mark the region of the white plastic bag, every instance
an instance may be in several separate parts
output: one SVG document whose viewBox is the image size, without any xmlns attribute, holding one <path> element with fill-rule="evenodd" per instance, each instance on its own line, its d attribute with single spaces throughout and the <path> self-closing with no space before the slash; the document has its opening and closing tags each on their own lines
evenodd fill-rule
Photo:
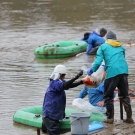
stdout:
<svg viewBox="0 0 135 135">
<path fill-rule="evenodd" d="M 90 79 L 90 80 L 94 81 L 96 84 L 96 86 L 99 86 L 103 80 L 105 76 L 104 66 L 105 66 L 104 62 L 102 62 L 102 63 L 96 72 L 92 73 L 90 77 L 89 75 Z M 85 72 L 87 73 L 87 69 L 88 71 L 87 67 L 83 66 L 80 68 Z M 88 84 L 87 87 L 89 87 Z"/>
<path fill-rule="evenodd" d="M 87 74 L 87 70 L 89 69 L 85 66 L 83 66 L 82 65 L 81 70 L 85 71 L 83 72 Z"/>
<path fill-rule="evenodd" d="M 96 82 L 97 85 L 101 85 L 99 84 L 103 81 L 104 77 L 104 66 L 101 65 L 98 69 L 97 71 L 92 74 L 90 75 L 92 76 L 90 76 L 93 81 Z"/>
<path fill-rule="evenodd" d="M 106 113 L 106 108 L 104 107 L 96 107 L 92 105 L 87 101 L 83 99 L 79 98 L 77 98 L 73 100 L 72 105 L 73 107 L 80 111 L 89 112 L 90 114 L 93 113 L 97 113 L 102 114 Z"/>
</svg>

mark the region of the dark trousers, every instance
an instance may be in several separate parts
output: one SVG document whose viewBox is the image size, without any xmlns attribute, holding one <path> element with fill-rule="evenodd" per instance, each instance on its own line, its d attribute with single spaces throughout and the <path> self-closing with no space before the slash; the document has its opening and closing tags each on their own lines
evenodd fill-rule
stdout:
<svg viewBox="0 0 135 135">
<path fill-rule="evenodd" d="M 130 104 L 130 100 L 128 92 L 128 80 L 127 76 L 129 75 L 125 74 L 120 74 L 122 75 L 118 75 L 116 76 L 105 80 L 104 87 L 104 95 L 105 103 L 107 110 L 110 109 L 114 108 L 113 101 L 114 95 L 114 91 L 117 86 L 118 89 L 118 96 L 126 101 L 126 103 L 128 106 L 132 106 Z"/>
<path fill-rule="evenodd" d="M 97 51 L 99 47 L 98 45 L 97 47 L 93 48 L 89 53 L 89 55 L 96 55 Z"/>
<path fill-rule="evenodd" d="M 43 117 L 42 130 L 45 134 L 46 132 L 50 135 L 60 135 L 60 124 L 58 120 L 54 120 L 47 117 Z"/>
</svg>

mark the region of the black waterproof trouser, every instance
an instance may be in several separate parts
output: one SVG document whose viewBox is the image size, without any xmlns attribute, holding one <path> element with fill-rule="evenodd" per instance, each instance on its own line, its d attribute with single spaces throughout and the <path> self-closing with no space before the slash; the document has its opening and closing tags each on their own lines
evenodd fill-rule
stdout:
<svg viewBox="0 0 135 135">
<path fill-rule="evenodd" d="M 42 130 L 45 134 L 46 132 L 50 135 L 60 135 L 60 124 L 58 120 L 54 120 L 47 117 L 43 117 Z"/>
<path fill-rule="evenodd" d="M 114 95 L 114 91 L 117 86 L 118 90 L 118 96 L 120 97 L 127 107 L 131 108 L 130 100 L 128 92 L 128 80 L 127 76 L 129 75 L 125 74 L 120 74 L 122 75 L 118 75 L 116 76 L 105 80 L 104 87 L 104 97 L 105 103 L 107 110 L 113 109 L 114 108 L 113 101 Z"/>
</svg>

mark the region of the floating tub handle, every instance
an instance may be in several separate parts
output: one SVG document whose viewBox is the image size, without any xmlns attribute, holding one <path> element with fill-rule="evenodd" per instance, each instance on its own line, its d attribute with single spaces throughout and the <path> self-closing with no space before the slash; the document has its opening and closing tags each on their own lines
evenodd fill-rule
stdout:
<svg viewBox="0 0 135 135">
<path fill-rule="evenodd" d="M 71 124 L 75 121 L 81 118 L 78 117 L 71 122 L 69 123 Z"/>
</svg>

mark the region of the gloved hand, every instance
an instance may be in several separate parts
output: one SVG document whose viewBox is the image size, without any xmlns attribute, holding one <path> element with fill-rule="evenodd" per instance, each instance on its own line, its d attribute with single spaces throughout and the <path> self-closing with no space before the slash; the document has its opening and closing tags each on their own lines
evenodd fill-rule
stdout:
<svg viewBox="0 0 135 135">
<path fill-rule="evenodd" d="M 81 79 L 80 84 L 83 84 L 83 81 Z"/>
<path fill-rule="evenodd" d="M 89 75 L 89 76 L 93 73 L 92 69 L 88 69 L 90 70 L 87 70 L 87 75 Z"/>
<path fill-rule="evenodd" d="M 106 70 L 106 66 L 105 65 L 101 65 L 105 68 L 103 69 Z"/>
<path fill-rule="evenodd" d="M 74 77 L 77 79 L 83 75 L 83 70 L 82 70 Z"/>
</svg>

